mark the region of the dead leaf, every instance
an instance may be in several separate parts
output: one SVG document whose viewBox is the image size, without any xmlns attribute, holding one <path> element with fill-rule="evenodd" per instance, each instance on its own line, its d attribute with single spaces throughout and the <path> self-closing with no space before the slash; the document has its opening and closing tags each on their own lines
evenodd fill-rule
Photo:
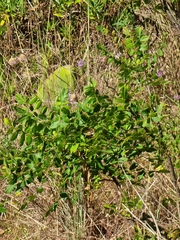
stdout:
<svg viewBox="0 0 180 240">
<path fill-rule="evenodd" d="M 20 63 L 27 63 L 28 61 L 27 56 L 24 54 L 22 53 L 17 57 Z"/>
<path fill-rule="evenodd" d="M 8 62 L 9 65 L 13 67 L 17 65 L 19 62 L 18 58 L 15 58 L 11 57 Z"/>
<path fill-rule="evenodd" d="M 0 236 L 4 234 L 5 232 L 6 231 L 0 228 Z"/>
</svg>

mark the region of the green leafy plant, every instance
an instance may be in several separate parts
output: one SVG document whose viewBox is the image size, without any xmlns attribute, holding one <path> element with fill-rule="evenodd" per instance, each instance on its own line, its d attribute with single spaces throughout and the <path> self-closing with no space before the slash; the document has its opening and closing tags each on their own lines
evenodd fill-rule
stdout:
<svg viewBox="0 0 180 240">
<path fill-rule="evenodd" d="M 21 0 L 17 0 L 13 1 L 4 1 L 0 2 L 0 36 L 5 33 L 10 23 L 11 17 L 20 16 L 18 15 L 22 16 L 24 12 L 25 8 L 25 2 Z"/>
<path fill-rule="evenodd" d="M 68 91 L 63 90 L 56 104 L 50 112 L 47 112 L 47 107 L 42 105 L 42 102 L 37 97 L 27 100 L 22 97 L 18 96 L 18 101 L 24 106 L 16 106 L 17 118 L 9 129 L 7 134 L 10 141 L 16 144 L 3 156 L 5 165 L 11 171 L 9 190 L 15 189 L 18 190 L 32 182 L 36 178 L 41 181 L 46 178 L 47 171 L 51 172 L 51 167 L 55 166 L 62 176 L 61 186 L 65 187 L 70 183 L 74 183 L 74 178 L 77 180 L 82 177 L 86 185 L 88 184 L 93 185 L 93 180 L 104 174 L 110 177 L 117 184 L 126 180 L 127 178 L 133 181 L 140 181 L 147 173 L 146 169 L 139 166 L 137 161 L 135 161 L 136 156 L 140 156 L 144 152 L 158 152 L 158 140 L 157 131 L 159 118 L 159 114 L 155 112 L 149 107 L 142 103 L 133 100 L 129 94 L 127 86 L 123 85 L 115 102 L 113 102 L 107 95 L 101 96 L 96 89 L 92 86 L 87 87 L 85 91 L 86 98 L 83 103 L 79 103 L 77 109 L 73 110 L 67 103 Z M 158 165 L 159 160 L 157 155 L 151 164 Z M 87 178 L 90 173 L 90 179 Z"/>
<path fill-rule="evenodd" d="M 153 177 L 153 170 L 149 171 L 145 166 L 139 164 L 138 159 L 143 153 L 147 153 L 151 154 L 148 164 L 152 165 L 154 170 L 162 163 L 159 153 L 161 138 L 158 133 L 159 129 L 159 125 L 163 117 L 162 112 L 164 106 L 154 94 L 147 96 L 146 101 L 139 101 L 135 94 L 139 94 L 139 86 L 147 85 L 150 75 L 149 68 L 155 63 L 153 59 L 149 62 L 148 43 L 149 37 L 144 34 L 141 27 L 130 29 L 124 26 L 123 31 L 125 37 L 123 43 L 124 55 L 119 58 L 109 53 L 103 45 L 98 45 L 98 47 L 103 53 L 109 57 L 108 61 L 113 63 L 120 68 L 119 77 L 119 83 L 117 87 L 116 97 L 112 99 L 108 96 L 99 93 L 95 83 L 85 88 L 84 95 L 84 101 L 78 103 L 77 107 L 70 106 L 68 102 L 68 89 L 74 90 L 74 78 L 70 67 L 60 67 L 46 79 L 44 83 L 40 83 L 38 91 L 38 95 L 30 99 L 17 94 L 16 97 L 18 104 L 15 108 L 18 117 L 11 123 L 6 119 L 3 120 L 9 127 L 7 134 L 7 139 L 5 143 L 9 145 L 11 150 L 7 152 L 3 152 L 2 159 L 7 169 L 11 172 L 9 186 L 7 191 L 18 190 L 32 182 L 37 178 L 40 182 L 45 180 L 47 174 L 51 176 L 51 169 L 55 166 L 61 177 L 60 186 L 64 188 L 82 178 L 84 183 L 84 190 L 89 189 L 98 184 L 106 174 L 116 185 L 131 179 L 132 183 L 138 183 L 146 176 Z M 42 102 L 49 100 L 54 101 L 53 107 L 49 110 Z M 154 82 L 159 81 L 159 77 L 155 75 L 151 77 L 151 82 L 154 77 Z"/>
<path fill-rule="evenodd" d="M 174 29 L 178 27 L 179 2 L 173 0 L 153 1 L 143 0 L 127 1 L 105 0 L 35 1 L 4 1 L 0 2 L 0 35 L 2 35 L 2 46 L 0 88 L 1 95 L 0 108 L 2 119 L 0 119 L 1 130 L 0 159 L 0 177 L 2 181 L 2 191 L 7 182 L 6 194 L 2 194 L 0 209 L 2 217 L 6 214 L 8 223 L 6 234 L 10 233 L 13 222 L 9 217 L 18 215 L 14 226 L 21 225 L 20 214 L 8 214 L 9 209 L 15 211 L 27 209 L 29 205 L 37 207 L 38 199 L 43 198 L 42 208 L 44 217 L 57 214 L 61 226 L 56 225 L 60 235 L 63 228 L 68 235 L 59 238 L 69 239 L 106 238 L 126 239 L 158 239 L 162 238 L 176 239 L 179 235 L 178 209 L 180 193 L 178 187 L 178 178 L 173 173 L 180 170 L 179 151 L 179 94 L 175 100 L 170 99 L 174 94 L 174 84 L 179 90 L 178 79 L 178 50 Z M 74 91 L 76 84 L 72 69 L 63 64 L 77 64 L 77 94 L 82 90 L 79 103 L 72 105 L 67 90 Z M 13 67 L 8 60 L 19 55 L 19 51 L 24 51 L 28 58 L 25 66 L 21 63 Z M 171 229 L 165 226 L 162 233 L 159 223 L 163 220 L 165 225 L 173 221 Z M 143 212 L 151 212 L 155 219 L 142 218 Z M 163 48 L 164 43 L 170 40 L 174 37 L 168 53 L 168 48 Z M 19 235 L 15 234 L 12 226 L 13 238 L 24 238 L 20 234 L 25 230 L 21 228 Z M 166 165 L 171 166 L 174 188 Z M 37 95 L 29 96 L 37 87 L 39 79 L 43 80 L 39 83 Z M 55 69 L 55 66 L 60 66 L 48 77 L 49 69 Z M 175 114 L 171 111 L 175 104 L 178 109 Z M 166 15 L 171 16 L 171 29 Z M 93 79 L 97 79 L 97 85 L 90 80 L 90 74 Z M 95 223 L 90 230 L 88 223 Z M 168 191 L 163 191 L 164 185 L 164 181 Z M 29 73 L 24 79 L 24 70 Z M 170 87 L 165 86 L 170 82 L 166 79 L 171 79 Z M 11 203 L 19 207 L 14 209 Z M 176 51 L 173 56 L 173 45 Z M 97 43 L 99 51 L 94 47 Z M 91 83 L 84 88 L 86 82 Z M 106 55 L 102 58 L 99 54 Z M 158 179 L 158 185 L 154 184 Z"/>
</svg>

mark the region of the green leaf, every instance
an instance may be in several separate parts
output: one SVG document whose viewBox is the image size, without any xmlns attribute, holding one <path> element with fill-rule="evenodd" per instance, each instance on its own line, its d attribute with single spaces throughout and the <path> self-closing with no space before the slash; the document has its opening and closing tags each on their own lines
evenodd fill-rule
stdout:
<svg viewBox="0 0 180 240">
<path fill-rule="evenodd" d="M 28 163 L 27 166 L 29 169 L 34 169 L 34 163 L 32 162 L 30 163 Z"/>
<path fill-rule="evenodd" d="M 141 181 L 144 177 L 146 173 L 145 170 L 143 170 L 139 172 L 138 175 L 138 180 Z"/>
<path fill-rule="evenodd" d="M 111 206 L 108 204 L 104 204 L 104 208 L 109 209 L 111 209 Z"/>
<path fill-rule="evenodd" d="M 38 89 L 37 94 L 40 99 L 45 102 L 49 102 L 50 104 L 54 104 L 56 99 L 59 95 L 61 91 L 63 88 L 68 89 L 72 91 L 74 91 L 74 83 L 75 79 L 73 74 L 73 70 L 72 66 L 68 65 L 65 66 L 61 66 L 56 69 L 46 80 L 41 82 L 38 86 Z"/>
<path fill-rule="evenodd" d="M 113 154 L 113 150 L 111 149 L 102 149 L 101 152 L 104 153 L 109 154 Z"/>
<path fill-rule="evenodd" d="M 36 196 L 37 195 L 33 195 L 33 194 L 29 196 L 28 199 L 31 203 L 32 202 L 35 200 Z"/>
<path fill-rule="evenodd" d="M 132 47 L 130 50 L 129 48 L 128 54 L 131 56 L 133 56 L 135 52 L 135 51 Z"/>
<path fill-rule="evenodd" d="M 8 194 L 12 192 L 15 188 L 16 185 L 14 184 L 10 185 L 7 186 L 9 187 L 7 187 L 5 192 Z"/>
<path fill-rule="evenodd" d="M 108 53 L 106 47 L 105 46 L 101 44 L 97 44 L 97 48 L 102 51 L 105 53 L 103 54 L 107 54 Z"/>
<path fill-rule="evenodd" d="M 47 106 L 45 106 L 41 109 L 40 114 L 41 115 L 42 115 L 46 113 L 48 109 Z"/>
<path fill-rule="evenodd" d="M 37 102 L 34 108 L 36 109 L 34 110 L 37 110 L 41 107 L 42 103 L 42 101 L 37 101 Z"/>
<path fill-rule="evenodd" d="M 160 49 L 158 49 L 158 54 L 161 58 L 163 55 L 163 51 Z"/>
<path fill-rule="evenodd" d="M 144 51 L 148 50 L 148 45 L 146 44 L 141 44 L 140 49 L 140 51 Z"/>
<path fill-rule="evenodd" d="M 58 206 L 58 202 L 54 203 L 56 204 L 53 204 L 45 214 L 45 217 L 47 217 L 50 213 L 51 212 L 55 211 Z"/>
<path fill-rule="evenodd" d="M 159 116 L 162 112 L 163 108 L 165 105 L 164 103 L 163 103 L 164 102 L 160 103 L 157 107 L 156 111 Z"/>
<path fill-rule="evenodd" d="M 57 13 L 52 14 L 57 17 L 64 18 L 65 14 L 64 12 L 60 13 L 61 12 Z"/>
<path fill-rule="evenodd" d="M 26 115 L 28 113 L 28 109 L 24 108 L 21 108 L 17 106 L 13 107 L 15 108 L 16 112 L 20 114 L 21 115 Z"/>
<path fill-rule="evenodd" d="M 156 123 L 160 122 L 160 118 L 156 116 L 157 117 L 152 117 L 152 120 Z"/>
<path fill-rule="evenodd" d="M 11 126 L 12 125 L 10 120 L 8 119 L 10 118 L 4 118 L 4 124 L 8 126 Z"/>
<path fill-rule="evenodd" d="M 138 37 L 139 39 L 141 37 L 142 33 L 142 28 L 141 27 L 137 27 L 135 30 Z"/>
<path fill-rule="evenodd" d="M 29 100 L 29 104 L 31 105 L 35 103 L 38 99 L 39 98 L 35 95 L 34 97 Z"/>
<path fill-rule="evenodd" d="M 27 205 L 27 202 L 23 203 L 19 209 L 19 211 L 21 211 L 25 209 Z"/>
<path fill-rule="evenodd" d="M 20 137 L 19 144 L 21 147 L 24 143 L 25 139 L 25 134 L 26 133 L 22 132 Z"/>
<path fill-rule="evenodd" d="M 79 143 L 74 144 L 76 145 L 71 146 L 70 151 L 71 154 L 76 152 L 79 146 Z"/>
<path fill-rule="evenodd" d="M 131 38 L 127 38 L 127 40 L 126 38 L 124 42 L 125 44 L 127 49 L 131 49 L 135 46 L 134 45 L 131 39 Z"/>
<path fill-rule="evenodd" d="M 28 145 L 29 146 L 32 142 L 32 136 L 29 134 L 27 134 L 25 138 L 25 142 L 27 146 Z"/>
<path fill-rule="evenodd" d="M 128 159 L 126 157 L 122 157 L 118 160 L 120 160 L 121 163 L 122 161 L 122 163 L 127 161 Z"/>
<path fill-rule="evenodd" d="M 143 36 L 140 38 L 140 42 L 147 43 L 149 39 L 149 36 Z"/>
<path fill-rule="evenodd" d="M 127 37 L 129 37 L 131 34 L 130 30 L 126 27 L 123 27 L 123 34 Z"/>
<path fill-rule="evenodd" d="M 58 120 L 54 122 L 50 125 L 50 129 L 56 129 L 59 125 L 60 127 L 60 120 Z"/>
<path fill-rule="evenodd" d="M 19 104 L 25 104 L 26 103 L 26 99 L 20 94 L 16 94 L 16 99 Z"/>
<path fill-rule="evenodd" d="M 16 130 L 11 136 L 10 141 L 12 141 L 16 140 L 18 135 L 19 131 Z"/>
<path fill-rule="evenodd" d="M 44 190 L 44 188 L 39 188 L 35 191 L 37 191 L 37 193 L 42 193 Z"/>
<path fill-rule="evenodd" d="M 0 206 L 0 213 L 6 213 L 6 209 L 2 206 Z"/>
<path fill-rule="evenodd" d="M 153 60 L 155 64 L 156 63 L 158 59 L 156 52 L 153 56 Z"/>
<path fill-rule="evenodd" d="M 149 171 L 148 176 L 149 174 L 149 176 L 151 179 L 154 175 L 154 171 Z"/>
<path fill-rule="evenodd" d="M 102 163 L 98 162 L 97 164 L 99 169 L 104 170 L 104 165 L 103 167 Z"/>
</svg>

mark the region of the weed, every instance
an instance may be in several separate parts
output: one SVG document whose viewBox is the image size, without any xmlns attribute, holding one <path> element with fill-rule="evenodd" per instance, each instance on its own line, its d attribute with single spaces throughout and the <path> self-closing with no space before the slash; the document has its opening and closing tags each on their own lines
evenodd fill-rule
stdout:
<svg viewBox="0 0 180 240">
<path fill-rule="evenodd" d="M 45 1 L 41 3 L 37 1 L 17 1 L 3 1 L 0 5 L 0 24 L 1 60 L 0 89 L 1 133 L 0 162 L 1 190 L 0 209 L 2 221 L 0 235 L 5 239 L 127 239 L 179 239 L 179 199 L 180 193 L 178 184 L 179 158 L 179 83 L 178 11 L 179 7 L 178 1 L 112 1 Z M 50 91 L 57 92 L 52 106 L 47 107 L 42 96 L 39 98 L 36 94 L 41 84 L 46 82 L 48 100 Z M 62 75 L 62 66 L 72 66 L 74 70 Z M 68 93 L 67 82 L 72 87 Z M 73 82 L 69 79 L 75 76 Z M 53 85 L 48 84 L 52 79 Z M 58 81 L 58 86 L 53 84 Z"/>
</svg>

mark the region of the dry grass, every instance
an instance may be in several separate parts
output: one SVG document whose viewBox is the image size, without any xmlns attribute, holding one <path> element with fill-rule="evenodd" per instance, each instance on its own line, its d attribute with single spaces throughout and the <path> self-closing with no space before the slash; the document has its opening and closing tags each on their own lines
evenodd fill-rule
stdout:
<svg viewBox="0 0 180 240">
<path fill-rule="evenodd" d="M 69 199 L 60 199 L 58 183 L 60 181 L 58 177 L 50 178 L 43 184 L 37 182 L 24 189 L 19 195 L 13 194 L 4 194 L 8 183 L 3 178 L 3 171 L 1 171 L 0 186 L 0 202 L 5 202 L 7 212 L 0 215 L 0 240 L 23 240 L 27 239 L 40 240 L 79 240 L 83 239 L 96 240 L 104 239 L 108 240 L 125 239 L 144 239 L 143 236 L 147 234 L 151 236 L 156 235 L 156 239 L 168 239 L 167 234 L 170 230 L 179 228 L 180 222 L 179 200 L 171 178 L 170 174 L 157 174 L 152 178 L 146 178 L 139 187 L 128 181 L 118 187 L 112 182 L 108 180 L 103 181 L 99 188 L 91 190 L 88 197 L 84 195 L 82 190 L 69 187 L 68 191 Z M 42 77 L 48 75 L 60 65 L 69 64 L 76 66 L 80 59 L 86 60 L 87 68 L 82 72 L 77 71 L 77 91 L 79 100 L 81 100 L 83 86 L 87 84 L 89 75 L 93 79 L 97 79 L 97 87 L 101 93 L 105 92 L 114 96 L 117 82 L 117 69 L 112 65 L 107 64 L 107 57 L 101 56 L 95 45 L 99 43 L 105 45 L 109 51 L 116 54 L 119 50 L 109 27 L 109 34 L 102 35 L 97 31 L 95 22 L 91 22 L 88 30 L 87 18 L 81 9 L 76 9 L 82 13 L 75 29 L 71 31 L 72 21 L 68 16 L 63 19 L 62 25 L 67 26 L 65 35 L 61 35 L 55 27 L 46 36 L 46 30 L 47 24 L 45 16 L 52 20 L 52 1 L 43 3 L 38 5 L 35 12 L 28 5 L 25 19 L 18 19 L 23 23 L 19 24 L 13 21 L 8 27 L 5 36 L 0 41 L 0 47 L 3 58 L 4 64 L 1 68 L 3 76 L 1 80 L 3 86 L 1 90 L 0 109 L 1 116 L 0 123 L 0 131 L 3 135 L 6 130 L 3 124 L 3 118 L 7 116 L 13 119 L 14 115 L 13 107 L 15 103 L 15 93 L 32 94 L 36 91 L 37 84 Z M 161 45 L 162 41 L 166 44 L 163 50 L 164 55 L 159 61 L 156 67 L 165 73 L 165 77 L 170 83 L 163 88 L 150 86 L 145 92 L 144 96 L 149 92 L 156 92 L 170 107 L 169 113 L 173 124 L 180 123 L 175 118 L 178 112 L 178 104 L 173 97 L 179 93 L 179 85 L 180 73 L 179 62 L 180 58 L 179 39 L 180 35 L 164 14 L 155 13 L 152 7 L 144 6 L 136 14 L 139 19 L 136 25 L 143 25 L 148 33 L 151 34 L 151 53 L 156 52 Z M 26 58 L 21 60 L 16 64 L 8 64 L 10 59 L 19 57 L 23 53 Z M 55 211 L 44 217 L 48 210 L 58 199 L 59 205 Z M 109 10 L 109 19 L 112 14 L 118 14 L 116 8 L 113 4 Z M 130 198 L 139 199 L 136 207 L 131 207 Z M 19 210 L 20 206 L 26 202 L 29 203 L 24 210 Z M 41 194 L 37 194 L 36 190 L 42 186 L 44 190 Z M 72 202 L 74 190 L 77 198 L 76 204 Z M 122 40 L 121 33 L 117 33 L 117 37 Z M 33 195 L 37 196 L 33 201 L 29 201 Z M 112 209 L 105 208 L 108 204 Z M 83 188 L 83 182 L 78 186 Z"/>
<path fill-rule="evenodd" d="M 150 237 L 157 234 L 156 226 L 159 230 L 159 234 L 156 239 L 167 239 L 166 233 L 171 230 L 179 227 L 178 199 L 172 182 L 167 174 L 157 174 L 154 178 L 144 181 L 142 186 L 135 186 L 128 182 L 117 188 L 113 182 L 106 181 L 96 190 L 92 190 L 88 199 L 88 207 L 86 197 L 81 195 L 79 190 L 77 200 L 75 204 L 70 200 L 75 189 L 68 189 L 70 199 L 60 199 L 59 205 L 55 211 L 50 213 L 47 217 L 44 217 L 49 208 L 58 198 L 58 194 L 59 190 L 57 186 L 57 179 L 48 181 L 42 186 L 39 183 L 33 184 L 16 196 L 15 194 L 3 194 L 7 183 L 3 182 L 1 189 L 1 201 L 6 202 L 7 213 L 1 215 L 1 223 L 0 228 L 5 231 L 1 236 L 2 239 L 67 239 L 116 239 L 120 238 L 127 239 L 132 239 L 135 234 L 135 228 L 140 230 L 136 234 L 140 236 L 148 233 Z M 27 207 L 23 211 L 19 210 L 20 206 L 32 195 L 36 195 L 34 201 L 28 203 Z M 139 199 L 136 209 L 128 202 L 135 198 Z M 44 189 L 43 193 L 38 194 L 36 192 L 37 187 L 43 187 Z M 105 206 L 114 206 L 112 213 Z"/>
</svg>

